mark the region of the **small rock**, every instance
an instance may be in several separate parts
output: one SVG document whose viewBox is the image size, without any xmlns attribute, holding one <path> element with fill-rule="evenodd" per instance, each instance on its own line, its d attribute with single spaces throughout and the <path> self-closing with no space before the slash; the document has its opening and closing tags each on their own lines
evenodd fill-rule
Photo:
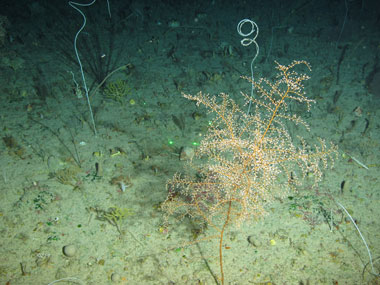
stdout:
<svg viewBox="0 0 380 285">
<path fill-rule="evenodd" d="M 76 250 L 77 250 L 75 246 L 76 245 L 67 245 L 65 246 L 64 246 L 62 250 L 64 255 L 68 257 L 72 257 L 76 254 Z"/>
<path fill-rule="evenodd" d="M 185 146 L 187 147 L 183 147 L 180 152 L 180 159 L 181 161 L 192 160 L 195 154 L 195 152 L 193 148 L 189 147 Z"/>
<path fill-rule="evenodd" d="M 111 276 L 111 281 L 115 283 L 116 283 L 120 282 L 121 278 L 121 276 L 117 273 L 113 273 Z"/>
</svg>

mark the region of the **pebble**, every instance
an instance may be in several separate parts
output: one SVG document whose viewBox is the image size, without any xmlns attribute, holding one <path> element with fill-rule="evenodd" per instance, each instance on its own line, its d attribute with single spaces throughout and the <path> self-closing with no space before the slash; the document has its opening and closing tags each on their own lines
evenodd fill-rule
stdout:
<svg viewBox="0 0 380 285">
<path fill-rule="evenodd" d="M 67 245 L 65 246 L 64 246 L 62 250 L 64 255 L 68 257 L 72 257 L 76 254 L 76 250 L 77 250 L 75 246 L 76 245 Z"/>
<path fill-rule="evenodd" d="M 111 281 L 116 283 L 119 282 L 120 282 L 121 278 L 121 276 L 117 273 L 113 273 L 111 276 Z"/>
</svg>

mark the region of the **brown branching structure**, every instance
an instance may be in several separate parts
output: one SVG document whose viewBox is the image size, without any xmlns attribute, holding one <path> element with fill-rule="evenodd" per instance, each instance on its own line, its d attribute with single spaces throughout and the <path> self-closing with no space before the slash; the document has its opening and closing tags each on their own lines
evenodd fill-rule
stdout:
<svg viewBox="0 0 380 285">
<path fill-rule="evenodd" d="M 223 254 L 223 239 L 227 228 L 232 226 L 239 227 L 243 222 L 256 220 L 264 215 L 266 206 L 277 197 L 283 197 L 296 185 L 301 185 L 303 178 L 312 173 L 316 183 L 322 179 L 322 170 L 333 164 L 338 148 L 332 144 L 327 145 L 323 139 L 319 139 L 316 145 L 310 145 L 301 137 L 294 141 L 287 128 L 287 121 L 310 129 L 306 122 L 300 116 L 288 114 L 288 106 L 294 101 L 299 104 L 306 104 L 309 112 L 313 100 L 308 98 L 304 91 L 303 82 L 309 79 L 309 75 L 297 73 L 294 69 L 304 67 L 311 72 L 310 65 L 304 61 L 293 61 L 289 66 L 283 66 L 276 62 L 278 74 L 274 83 L 264 78 L 254 81 L 246 77 L 254 85 L 257 96 L 253 98 L 243 93 L 247 105 L 251 101 L 254 107 L 252 114 L 247 114 L 226 94 L 221 94 L 217 97 L 199 93 L 195 95 L 182 94 L 185 98 L 195 101 L 198 106 L 204 105 L 214 117 L 212 123 L 197 152 L 196 158 L 191 164 L 192 173 L 185 176 L 177 174 L 167 183 L 168 197 L 162 206 L 167 218 L 173 215 L 180 218 L 188 217 L 215 229 L 219 240 L 220 283 L 224 285 Z"/>
</svg>

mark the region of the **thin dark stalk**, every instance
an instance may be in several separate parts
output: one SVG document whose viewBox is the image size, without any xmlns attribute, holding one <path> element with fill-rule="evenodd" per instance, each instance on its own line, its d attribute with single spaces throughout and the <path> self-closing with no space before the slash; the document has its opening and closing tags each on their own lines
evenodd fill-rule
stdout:
<svg viewBox="0 0 380 285">
<path fill-rule="evenodd" d="M 78 152 L 77 151 L 75 144 L 74 139 L 71 132 L 70 133 L 72 137 L 72 142 L 74 146 L 74 152 L 71 150 L 60 136 L 58 133 L 48 126 L 40 121 L 36 120 L 30 116 L 29 115 L 29 119 L 34 122 L 38 124 L 53 134 L 58 140 L 64 148 L 65 148 L 79 168 L 83 167 L 81 165 L 81 164 Z"/>
</svg>

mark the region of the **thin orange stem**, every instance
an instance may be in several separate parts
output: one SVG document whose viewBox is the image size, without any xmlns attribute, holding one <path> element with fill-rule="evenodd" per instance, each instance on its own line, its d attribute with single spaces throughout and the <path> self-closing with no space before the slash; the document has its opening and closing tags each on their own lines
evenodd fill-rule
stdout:
<svg viewBox="0 0 380 285">
<path fill-rule="evenodd" d="M 222 228 L 220 236 L 219 249 L 220 268 L 221 276 L 221 284 L 223 285 L 224 283 L 224 278 L 223 263 L 223 259 L 222 250 L 224 233 L 227 226 L 229 224 L 231 211 L 232 206 L 232 202 L 230 199 L 228 209 L 227 216 L 226 220 Z"/>
<path fill-rule="evenodd" d="M 271 126 L 274 119 L 277 115 L 277 112 L 279 108 L 282 104 L 288 93 L 289 93 L 290 88 L 288 85 L 288 90 L 286 91 L 284 95 L 278 103 L 277 105 L 276 103 L 276 107 L 268 124 L 266 129 L 261 138 L 258 145 L 260 146 L 270 127 Z"/>
</svg>

